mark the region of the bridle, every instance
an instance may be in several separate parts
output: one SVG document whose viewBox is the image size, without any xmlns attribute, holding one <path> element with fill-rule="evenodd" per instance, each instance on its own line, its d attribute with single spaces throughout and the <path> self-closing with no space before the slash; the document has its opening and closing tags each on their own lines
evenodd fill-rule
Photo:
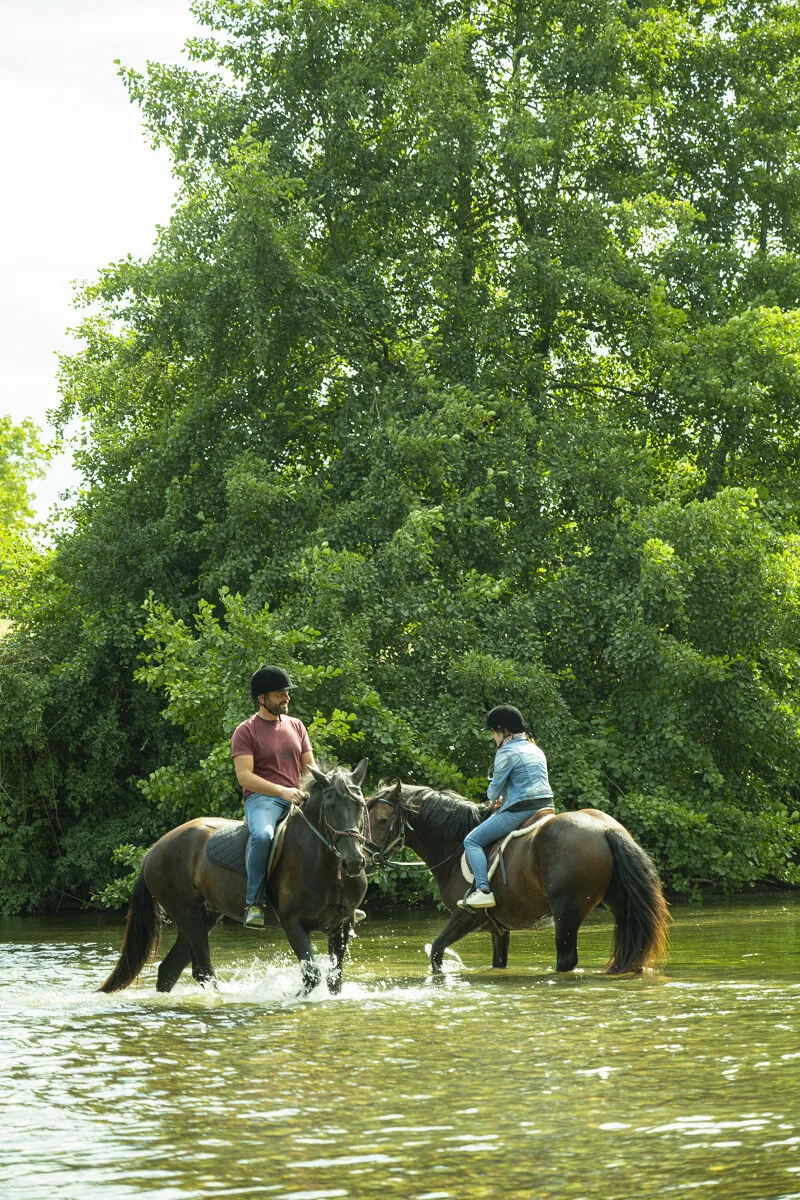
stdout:
<svg viewBox="0 0 800 1200">
<path fill-rule="evenodd" d="M 390 799 L 391 793 L 386 796 L 377 796 L 366 802 L 368 815 L 374 805 L 379 803 L 384 804 L 392 809 L 392 815 L 386 837 L 381 845 L 371 841 L 366 844 L 366 848 L 373 866 L 384 870 L 391 865 L 391 856 L 401 849 L 405 848 L 405 833 L 407 819 L 402 811 L 403 800 L 402 795 Z M 413 830 L 413 826 L 407 826 Z"/>
<path fill-rule="evenodd" d="M 323 844 L 327 850 L 337 858 L 339 863 L 338 872 L 341 877 L 342 859 L 336 845 L 340 838 L 352 838 L 364 845 L 368 852 L 371 845 L 371 829 L 368 805 L 360 789 L 354 785 L 345 785 L 346 793 L 340 785 L 341 781 L 337 781 L 332 785 L 336 791 L 362 806 L 361 829 L 353 829 L 339 830 L 330 823 L 326 810 L 328 800 L 324 790 L 320 805 L 320 827 L 309 819 L 302 806 L 295 806 L 295 810 L 302 818 L 308 827 Z"/>
<path fill-rule="evenodd" d="M 404 801 L 401 793 L 393 798 L 389 792 L 386 796 L 380 795 L 371 798 L 366 804 L 368 814 L 377 803 L 384 804 L 393 810 L 386 838 L 381 846 L 371 841 L 366 843 L 365 848 L 369 855 L 371 865 L 385 872 L 388 868 L 419 869 L 434 871 L 452 859 L 463 847 L 458 846 L 442 860 L 430 866 L 423 862 L 410 863 L 405 861 L 401 863 L 393 862 L 392 857 L 400 850 L 406 848 L 405 835 L 406 829 L 415 830 L 408 818 L 407 811 L 403 810 Z"/>
</svg>

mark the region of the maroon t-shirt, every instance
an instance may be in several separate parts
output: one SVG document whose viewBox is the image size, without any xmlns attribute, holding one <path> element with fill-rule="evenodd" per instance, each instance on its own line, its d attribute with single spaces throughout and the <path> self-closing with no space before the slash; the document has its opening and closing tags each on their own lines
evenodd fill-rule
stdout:
<svg viewBox="0 0 800 1200">
<path fill-rule="evenodd" d="M 300 719 L 285 715 L 275 721 L 265 720 L 256 713 L 238 726 L 231 737 L 232 756 L 253 755 L 253 772 L 268 781 L 282 786 L 298 788 L 302 771 L 301 754 L 312 751 L 307 729 Z M 244 797 L 252 794 L 249 790 L 243 789 Z"/>
</svg>

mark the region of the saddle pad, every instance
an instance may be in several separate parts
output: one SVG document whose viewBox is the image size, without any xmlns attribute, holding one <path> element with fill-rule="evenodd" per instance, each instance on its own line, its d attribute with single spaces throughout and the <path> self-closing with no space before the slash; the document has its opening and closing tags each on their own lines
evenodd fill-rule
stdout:
<svg viewBox="0 0 800 1200">
<path fill-rule="evenodd" d="M 489 847 L 489 862 L 488 877 L 490 882 L 500 862 L 500 856 L 512 839 L 525 836 L 535 837 L 539 831 L 555 814 L 549 813 L 543 817 L 537 813 L 533 813 L 522 826 L 508 834 L 505 838 Z M 467 883 L 474 883 L 474 876 L 468 864 L 465 852 L 461 859 L 461 868 L 463 877 Z"/>
<path fill-rule="evenodd" d="M 225 868 L 246 876 L 246 853 L 250 835 L 247 824 L 242 821 L 226 821 L 224 825 L 210 837 L 206 844 L 206 854 L 210 861 Z M 282 851 L 286 829 L 293 814 L 293 808 L 277 826 L 271 848 L 267 871 L 267 879 L 276 866 Z"/>
<path fill-rule="evenodd" d="M 243 821 L 229 821 L 210 837 L 206 844 L 206 854 L 210 861 L 227 869 L 246 875 L 245 857 L 249 836 L 249 829 Z"/>
</svg>

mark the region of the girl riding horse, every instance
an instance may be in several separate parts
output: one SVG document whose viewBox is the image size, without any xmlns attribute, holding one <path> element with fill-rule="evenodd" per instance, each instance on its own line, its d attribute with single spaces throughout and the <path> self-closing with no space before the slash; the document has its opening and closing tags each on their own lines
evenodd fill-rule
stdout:
<svg viewBox="0 0 800 1200">
<path fill-rule="evenodd" d="M 458 905 L 463 908 L 474 909 L 496 907 L 496 900 L 489 884 L 486 848 L 520 827 L 535 813 L 546 815 L 554 812 L 552 790 L 549 783 L 545 755 L 527 733 L 523 716 L 517 708 L 503 704 L 492 709 L 486 717 L 486 728 L 491 731 L 497 748 L 487 798 L 496 803 L 497 810 L 465 837 L 464 846 L 467 860 L 474 877 L 474 888 Z"/>
</svg>

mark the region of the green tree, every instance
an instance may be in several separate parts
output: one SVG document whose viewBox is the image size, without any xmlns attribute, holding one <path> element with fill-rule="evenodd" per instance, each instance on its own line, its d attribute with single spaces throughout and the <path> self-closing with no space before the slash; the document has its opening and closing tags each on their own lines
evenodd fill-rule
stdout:
<svg viewBox="0 0 800 1200">
<path fill-rule="evenodd" d="M 622 0 L 462 7 L 412 0 L 207 1 L 194 7 L 209 34 L 190 43 L 188 65 L 122 73 L 156 143 L 169 147 L 182 192 L 149 260 L 112 263 L 84 293 L 83 351 L 63 361 L 61 423 L 80 416 L 86 435 L 77 457 L 87 481 L 46 572 L 17 602 L 14 653 L 49 666 L 37 686 L 43 743 L 12 707 L 5 735 L 21 791 L 48 799 L 61 824 L 29 834 L 21 816 L 7 823 L 15 854 L 39 854 L 35 886 L 7 885 L 8 908 L 46 894 L 45 872 L 78 896 L 104 887 L 114 846 L 139 846 L 181 813 L 236 804 L 225 739 L 247 706 L 243 687 L 252 664 L 274 651 L 305 678 L 296 706 L 323 744 L 346 757 L 359 734 L 376 771 L 481 792 L 489 755 L 480 734 L 482 706 L 511 698 L 530 713 L 562 803 L 617 811 L 656 854 L 672 886 L 691 891 L 706 879 L 729 888 L 797 877 L 796 475 L 798 394 L 797 13 L 772 1 L 739 8 L 697 0 L 646 8 Z M 53 768 L 43 783 L 43 744 Z"/>
<path fill-rule="evenodd" d="M 9 416 L 0 416 L 0 620 L 7 620 L 8 600 L 4 597 L 19 584 L 20 574 L 30 568 L 36 551 L 30 540 L 30 525 L 34 514 L 29 486 L 33 480 L 43 475 L 48 454 L 40 439 L 36 426 L 28 419 L 16 425 Z"/>
</svg>

